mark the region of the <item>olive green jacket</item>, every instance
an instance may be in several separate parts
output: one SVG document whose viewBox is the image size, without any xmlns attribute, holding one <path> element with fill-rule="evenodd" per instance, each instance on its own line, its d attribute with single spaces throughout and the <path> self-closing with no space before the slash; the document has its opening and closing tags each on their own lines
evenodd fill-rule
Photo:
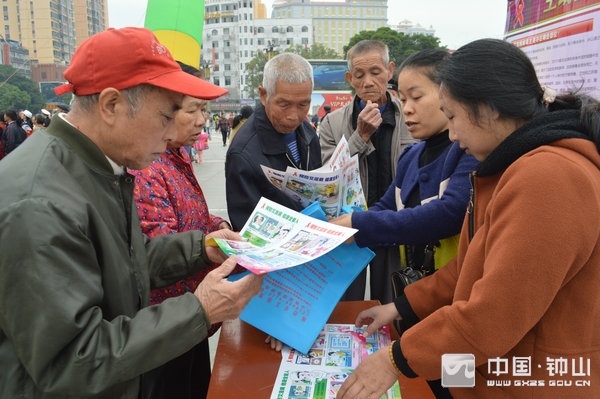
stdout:
<svg viewBox="0 0 600 399">
<path fill-rule="evenodd" d="M 158 237 L 150 241 L 142 235 L 133 198 L 134 177 L 128 174 L 116 175 L 107 159 L 97 146 L 79 131 L 57 116 L 48 129 L 36 132 L 0 163 L 0 334 L 0 398 L 137 398 L 142 374 L 187 351 L 206 337 L 209 321 L 199 301 L 190 293 L 148 308 L 150 287 L 170 284 L 206 265 L 202 233 L 196 231 Z"/>
</svg>

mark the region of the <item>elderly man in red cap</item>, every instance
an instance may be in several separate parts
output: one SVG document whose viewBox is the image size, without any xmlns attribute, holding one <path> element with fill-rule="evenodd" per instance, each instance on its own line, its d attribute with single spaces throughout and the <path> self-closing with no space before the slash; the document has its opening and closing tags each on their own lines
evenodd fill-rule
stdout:
<svg viewBox="0 0 600 399">
<path fill-rule="evenodd" d="M 133 197 L 134 179 L 125 168 L 143 169 L 161 155 L 177 134 L 173 119 L 185 95 L 211 100 L 224 94 L 225 90 L 185 73 L 149 30 L 142 28 L 108 29 L 88 39 L 77 49 L 65 76 L 69 83 L 56 89 L 57 94 L 73 92 L 75 96 L 70 113 L 56 115 L 48 128 L 31 137 L 19 150 L 19 155 L 4 159 L 0 165 L 0 225 L 0 338 L 0 398 L 138 398 L 143 374 L 187 351 L 204 339 L 211 324 L 237 317 L 248 302 L 260 289 L 261 278 L 252 274 L 232 283 L 225 279 L 237 263 L 209 243 L 212 237 L 239 239 L 238 234 L 224 229 L 205 236 L 200 230 L 160 236 L 149 241 L 142 235 Z M 208 274 L 196 290 L 148 307 L 150 288 L 167 285 L 208 266 L 211 262 L 224 263 Z"/>
</svg>

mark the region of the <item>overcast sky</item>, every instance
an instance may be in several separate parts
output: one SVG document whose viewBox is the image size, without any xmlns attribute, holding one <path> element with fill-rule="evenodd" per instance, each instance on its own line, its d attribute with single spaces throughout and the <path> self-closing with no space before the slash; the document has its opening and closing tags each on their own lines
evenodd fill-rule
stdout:
<svg viewBox="0 0 600 399">
<path fill-rule="evenodd" d="M 437 37 L 441 39 L 441 44 L 446 46 L 450 49 L 455 49 L 473 40 L 486 37 L 503 38 L 506 16 L 507 0 L 388 0 L 388 23 L 394 25 L 404 20 L 408 20 L 427 28 L 433 28 Z M 117 28 L 127 26 L 143 27 L 147 0 L 108 0 L 109 20 L 109 26 Z M 269 16 L 272 1 L 264 1 L 267 6 Z"/>
</svg>

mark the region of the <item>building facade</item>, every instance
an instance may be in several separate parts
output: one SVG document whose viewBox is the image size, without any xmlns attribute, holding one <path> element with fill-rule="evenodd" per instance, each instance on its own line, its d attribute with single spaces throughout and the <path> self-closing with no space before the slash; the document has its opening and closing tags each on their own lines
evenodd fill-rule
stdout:
<svg viewBox="0 0 600 399">
<path fill-rule="evenodd" d="M 23 75 L 30 78 L 32 73 L 31 68 L 31 64 L 29 58 L 29 51 L 12 40 L 1 39 L 2 43 L 0 47 L 2 64 L 10 65 Z"/>
<path fill-rule="evenodd" d="M 390 28 L 398 32 L 403 33 L 407 35 L 422 34 L 422 35 L 431 36 L 435 35 L 435 31 L 432 27 L 426 28 L 417 23 L 417 25 L 411 21 L 407 20 L 404 20 L 395 25 L 390 25 Z"/>
<path fill-rule="evenodd" d="M 16 41 L 29 50 L 31 63 L 50 64 L 56 63 L 63 64 L 68 64 L 78 44 L 90 36 L 106 29 L 108 25 L 107 0 L 31 0 L 27 1 L 11 0 L 3 0 L 3 34 L 6 39 Z"/>
<path fill-rule="evenodd" d="M 313 46 L 314 31 L 311 19 L 264 19 L 264 5 L 250 0 L 205 0 L 205 15 L 202 50 L 201 66 L 205 71 L 205 75 L 211 82 L 227 89 L 230 93 L 223 99 L 245 99 L 249 96 L 245 87 L 247 80 L 246 64 L 254 58 L 257 52 L 282 51 L 287 47 L 298 45 Z"/>
<path fill-rule="evenodd" d="M 2 34 L 7 42 L 13 41 L 28 50 L 31 69 L 34 80 L 45 76 L 50 80 L 56 80 L 56 76 L 61 76 L 60 80 L 64 80 L 62 73 L 69 63 L 74 52 L 78 45 L 90 36 L 104 30 L 108 27 L 108 19 L 107 0 L 2 0 L 3 22 Z"/>
<path fill-rule="evenodd" d="M 387 26 L 387 0 L 346 0 L 342 2 L 336 2 L 301 0 L 278 0 L 273 4 L 272 19 L 307 18 L 312 20 L 315 32 L 314 41 L 323 44 L 327 47 L 335 50 L 339 55 L 343 56 L 343 47 L 347 45 L 352 37 L 362 31 L 374 31 L 381 27 Z"/>
</svg>

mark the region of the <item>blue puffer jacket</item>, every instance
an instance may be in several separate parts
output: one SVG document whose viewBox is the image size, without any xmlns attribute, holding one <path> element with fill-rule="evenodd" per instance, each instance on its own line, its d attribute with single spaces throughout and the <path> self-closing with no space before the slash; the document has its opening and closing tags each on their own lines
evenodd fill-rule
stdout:
<svg viewBox="0 0 600 399">
<path fill-rule="evenodd" d="M 354 235 L 358 246 L 395 246 L 403 244 L 425 244 L 453 236 L 459 233 L 466 212 L 470 189 L 469 176 L 477 166 L 477 160 L 460 149 L 457 144 L 449 145 L 439 157 L 429 164 L 419 168 L 419 157 L 425 148 L 427 142 L 423 141 L 409 146 L 399 158 L 395 180 L 381 199 L 366 212 L 357 212 L 352 214 L 352 226 L 360 230 Z M 405 208 L 406 199 L 418 183 L 422 205 L 412 208 Z"/>
</svg>

